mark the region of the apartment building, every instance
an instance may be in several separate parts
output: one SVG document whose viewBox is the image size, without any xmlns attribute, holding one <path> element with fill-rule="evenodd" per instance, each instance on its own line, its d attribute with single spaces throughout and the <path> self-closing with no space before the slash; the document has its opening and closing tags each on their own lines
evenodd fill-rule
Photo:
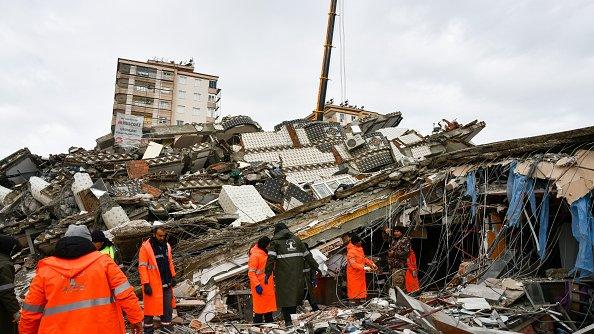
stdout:
<svg viewBox="0 0 594 334">
<path fill-rule="evenodd" d="M 200 123 L 213 122 L 218 115 L 220 100 L 221 90 L 218 86 L 218 76 L 194 72 L 193 60 L 183 64 L 153 60 L 144 62 L 118 58 L 112 122 L 112 127 L 115 123 L 116 113 L 130 114 L 144 117 L 144 127 L 149 127 L 161 125 L 177 125 L 189 123 Z"/>
</svg>

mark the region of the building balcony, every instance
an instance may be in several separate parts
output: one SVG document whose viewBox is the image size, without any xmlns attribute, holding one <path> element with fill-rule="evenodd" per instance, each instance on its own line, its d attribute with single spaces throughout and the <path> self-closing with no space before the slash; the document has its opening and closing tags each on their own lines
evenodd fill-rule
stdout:
<svg viewBox="0 0 594 334">
<path fill-rule="evenodd" d="M 156 77 L 148 76 L 141 76 L 133 74 L 123 73 L 117 72 L 116 77 L 116 79 L 128 79 L 129 81 L 132 79 L 136 80 L 137 79 L 147 82 L 153 83 L 154 84 L 159 80 L 161 80 Z"/>
<path fill-rule="evenodd" d="M 115 88 L 115 94 L 128 94 L 128 87 L 123 87 L 116 85 Z"/>
<path fill-rule="evenodd" d="M 215 102 L 208 101 L 207 104 L 207 108 L 212 108 L 210 109 L 218 110 L 219 107 L 217 103 Z"/>
<path fill-rule="evenodd" d="M 219 88 L 213 88 L 209 87 L 208 90 L 209 94 L 219 95 L 218 94 L 220 93 L 221 89 Z"/>
</svg>

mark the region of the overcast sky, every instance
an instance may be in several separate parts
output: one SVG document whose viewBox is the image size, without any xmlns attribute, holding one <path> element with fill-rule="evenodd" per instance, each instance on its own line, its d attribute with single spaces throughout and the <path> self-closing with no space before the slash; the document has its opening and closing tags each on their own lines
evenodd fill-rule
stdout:
<svg viewBox="0 0 594 334">
<path fill-rule="evenodd" d="M 220 76 L 222 114 L 247 114 L 267 129 L 284 120 L 305 117 L 315 106 L 328 8 L 328 0 L 303 0 L 85 1 L 0 1 L 0 159 L 25 145 L 39 155 L 65 152 L 69 146 L 94 147 L 94 139 L 109 132 L 113 101 L 117 57 L 141 60 L 156 57 L 179 60 L 196 59 L 196 71 Z M 590 1 L 475 1 L 344 0 L 344 14 L 347 97 L 351 103 L 382 113 L 400 110 L 404 117 L 401 126 L 429 133 L 433 123 L 445 117 L 465 123 L 475 119 L 484 120 L 488 126 L 474 141 L 481 143 L 594 125 L 594 3 Z M 341 99 L 338 48 L 334 52 L 328 98 Z"/>
</svg>

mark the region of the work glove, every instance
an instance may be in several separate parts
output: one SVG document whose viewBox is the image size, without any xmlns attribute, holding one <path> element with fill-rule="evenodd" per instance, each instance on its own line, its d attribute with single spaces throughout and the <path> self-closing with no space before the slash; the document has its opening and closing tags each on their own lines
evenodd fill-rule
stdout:
<svg viewBox="0 0 594 334">
<path fill-rule="evenodd" d="M 139 323 L 130 324 L 131 332 L 133 334 L 142 334 L 143 332 L 142 322 L 137 322 Z"/>
<path fill-rule="evenodd" d="M 255 289 L 257 293 L 257 294 L 262 295 L 263 293 L 263 289 L 261 285 L 257 285 L 255 288 Z"/>
<path fill-rule="evenodd" d="M 152 296 L 152 289 L 149 283 L 145 283 L 144 286 L 144 290 L 145 294 L 150 296 L 151 294 Z"/>
<path fill-rule="evenodd" d="M 265 285 L 268 285 L 268 281 L 270 276 L 269 274 L 266 274 L 264 280 Z"/>
<path fill-rule="evenodd" d="M 18 311 L 14 313 L 13 317 L 13 321 L 14 323 L 18 323 L 20 319 L 20 311 L 19 313 Z"/>
</svg>

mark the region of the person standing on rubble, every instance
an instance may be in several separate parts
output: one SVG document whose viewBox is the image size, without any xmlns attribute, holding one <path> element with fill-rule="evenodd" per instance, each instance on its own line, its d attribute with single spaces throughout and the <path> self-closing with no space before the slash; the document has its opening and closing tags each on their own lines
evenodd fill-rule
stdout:
<svg viewBox="0 0 594 334">
<path fill-rule="evenodd" d="M 319 266 L 311 254 L 307 249 L 305 245 L 299 238 L 289 231 L 288 227 L 283 223 L 277 223 L 275 226 L 274 235 L 269 246 L 268 257 L 265 270 L 265 284 L 270 284 L 269 280 L 273 272 L 275 278 L 276 296 L 277 306 L 281 307 L 286 326 L 292 326 L 291 315 L 296 313 L 297 305 L 301 305 L 303 300 L 305 288 L 305 277 L 303 272 L 305 268 L 305 262 L 308 262 L 310 270 L 317 271 Z"/>
<path fill-rule="evenodd" d="M 133 334 L 142 333 L 142 324 L 143 314 L 133 288 L 122 271 L 113 260 L 98 252 L 92 242 L 91 235 L 87 227 L 83 225 L 70 225 L 64 237 L 59 240 L 55 247 L 54 256 L 48 257 L 39 261 L 35 276 L 30 284 L 29 291 L 23 303 L 19 325 L 19 334 L 56 333 L 66 334 L 117 333 L 125 334 L 125 326 L 122 314 L 122 308 L 130 321 Z"/>
<path fill-rule="evenodd" d="M 172 319 L 173 309 L 175 307 L 175 299 L 173 295 L 173 289 L 176 275 L 172 258 L 172 253 L 171 246 L 166 242 L 167 232 L 163 224 L 156 221 L 153 225 L 153 235 L 141 245 L 139 256 L 138 268 L 143 289 L 144 313 L 144 332 L 148 334 L 154 333 L 154 317 L 158 316 L 166 333 L 173 333 Z"/>
<path fill-rule="evenodd" d="M 391 234 L 392 236 L 391 244 L 387 255 L 388 265 L 390 269 L 392 288 L 399 287 L 402 291 L 406 291 L 405 282 L 405 278 L 408 266 L 407 264 L 409 253 L 411 249 L 411 243 L 409 238 L 404 235 L 404 228 L 399 226 L 394 229 L 386 229 L 386 233 Z M 416 272 L 414 274 L 416 278 Z"/>
<path fill-rule="evenodd" d="M 273 312 L 277 311 L 276 300 L 276 296 L 274 288 L 274 281 L 272 277 L 268 279 L 268 284 L 264 284 L 265 276 L 265 268 L 268 256 L 267 249 L 271 239 L 265 236 L 258 240 L 257 244 L 252 247 L 249 252 L 248 273 L 250 284 L 253 306 L 254 315 L 253 322 L 259 324 L 264 322 L 269 323 L 273 323 Z"/>
<path fill-rule="evenodd" d="M 367 293 L 366 272 L 374 271 L 377 270 L 377 266 L 372 260 L 365 257 L 361 238 L 357 235 L 353 235 L 350 240 L 350 242 L 347 247 L 347 269 L 346 273 L 347 277 L 347 295 L 350 300 L 361 300 L 367 298 Z"/>
<path fill-rule="evenodd" d="M 122 264 L 120 253 L 113 243 L 106 237 L 103 231 L 99 230 L 94 230 L 91 234 L 92 240 L 97 249 L 100 253 L 105 254 L 111 257 L 118 265 Z"/>
<path fill-rule="evenodd" d="M 0 328 L 1 332 L 11 334 L 16 332 L 17 323 L 19 318 L 19 314 L 20 306 L 15 294 L 14 287 L 15 271 L 11 256 L 20 250 L 20 246 L 14 237 L 4 235 L 0 235 Z"/>
</svg>

